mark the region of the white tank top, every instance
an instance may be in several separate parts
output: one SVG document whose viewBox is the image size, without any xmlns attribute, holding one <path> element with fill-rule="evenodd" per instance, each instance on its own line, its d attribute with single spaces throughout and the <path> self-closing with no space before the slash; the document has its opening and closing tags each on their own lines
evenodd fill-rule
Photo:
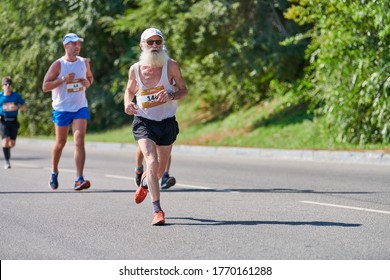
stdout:
<svg viewBox="0 0 390 280">
<path fill-rule="evenodd" d="M 85 63 L 84 58 L 77 56 L 77 60 L 74 62 L 69 62 L 63 57 L 59 59 L 61 65 L 61 69 L 60 73 L 58 77 L 62 77 L 71 72 L 75 73 L 75 78 L 72 82 L 68 83 L 65 82 L 56 88 L 52 90 L 52 105 L 53 109 L 60 111 L 75 112 L 84 107 L 88 107 L 88 102 L 86 98 L 85 88 L 81 85 L 81 80 L 86 79 L 86 71 L 87 71 Z"/>
<path fill-rule="evenodd" d="M 175 116 L 178 105 L 177 100 L 171 100 L 165 103 L 159 103 L 156 99 L 155 93 L 163 89 L 169 92 L 174 92 L 174 86 L 169 82 L 168 77 L 168 61 L 166 61 L 163 66 L 162 72 L 160 80 L 156 86 L 152 88 L 147 88 L 142 82 L 140 78 L 139 69 L 139 63 L 135 63 L 134 67 L 138 89 L 136 93 L 136 99 L 138 107 L 139 107 L 137 115 L 138 116 L 157 121 L 159 121 Z"/>
</svg>

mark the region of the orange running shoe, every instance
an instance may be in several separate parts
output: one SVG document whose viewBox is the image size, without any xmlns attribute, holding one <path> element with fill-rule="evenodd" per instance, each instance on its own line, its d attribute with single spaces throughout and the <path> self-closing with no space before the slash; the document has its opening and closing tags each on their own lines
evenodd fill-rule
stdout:
<svg viewBox="0 0 390 280">
<path fill-rule="evenodd" d="M 84 179 L 82 176 L 78 178 L 76 182 L 75 180 L 74 190 L 78 190 L 76 191 L 87 189 L 91 186 L 91 184 L 89 180 L 84 180 Z"/>
<path fill-rule="evenodd" d="M 163 211 L 162 210 L 156 213 L 154 213 L 152 223 L 153 226 L 162 225 L 166 224 L 165 223 L 165 215 Z"/>
<path fill-rule="evenodd" d="M 146 188 L 142 186 L 143 181 L 146 176 L 146 173 L 143 173 L 141 179 L 140 184 L 134 195 L 134 199 L 137 204 L 143 202 L 147 195 L 148 190 L 146 185 Z"/>
</svg>

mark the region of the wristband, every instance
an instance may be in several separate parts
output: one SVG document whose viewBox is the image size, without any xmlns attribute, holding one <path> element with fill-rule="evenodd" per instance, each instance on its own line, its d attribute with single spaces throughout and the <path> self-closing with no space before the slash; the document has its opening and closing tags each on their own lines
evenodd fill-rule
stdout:
<svg viewBox="0 0 390 280">
<path fill-rule="evenodd" d="M 175 93 L 174 92 L 170 92 L 168 93 L 171 98 L 171 100 L 174 100 L 175 98 Z"/>
<path fill-rule="evenodd" d="M 61 79 L 63 81 L 65 81 L 65 76 L 62 76 Z"/>
</svg>

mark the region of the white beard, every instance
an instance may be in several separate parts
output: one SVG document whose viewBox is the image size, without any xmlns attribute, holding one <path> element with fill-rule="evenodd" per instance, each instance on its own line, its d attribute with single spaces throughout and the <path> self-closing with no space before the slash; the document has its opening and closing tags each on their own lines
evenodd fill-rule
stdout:
<svg viewBox="0 0 390 280">
<path fill-rule="evenodd" d="M 140 64 L 145 65 L 150 65 L 154 67 L 163 67 L 164 64 L 169 58 L 166 52 L 161 49 L 157 52 L 151 52 L 150 50 L 146 49 L 144 50 L 143 50 L 140 56 Z"/>
</svg>

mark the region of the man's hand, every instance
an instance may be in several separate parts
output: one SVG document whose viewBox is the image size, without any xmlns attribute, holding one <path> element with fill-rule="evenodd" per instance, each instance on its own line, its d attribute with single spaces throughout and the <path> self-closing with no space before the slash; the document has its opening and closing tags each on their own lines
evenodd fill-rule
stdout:
<svg viewBox="0 0 390 280">
<path fill-rule="evenodd" d="M 172 100 L 172 96 L 164 89 L 165 90 L 162 90 L 157 93 L 156 92 L 157 101 L 162 102 L 160 103 L 165 103 L 169 101 L 170 100 Z"/>
<path fill-rule="evenodd" d="M 137 104 L 136 104 L 132 102 L 126 106 L 125 107 L 125 113 L 129 115 L 133 115 L 137 114 L 138 107 Z"/>
<path fill-rule="evenodd" d="M 91 84 L 89 80 L 87 79 L 83 79 L 85 80 L 82 80 L 81 84 L 86 88 L 89 88 L 87 87 L 91 86 Z"/>
</svg>

